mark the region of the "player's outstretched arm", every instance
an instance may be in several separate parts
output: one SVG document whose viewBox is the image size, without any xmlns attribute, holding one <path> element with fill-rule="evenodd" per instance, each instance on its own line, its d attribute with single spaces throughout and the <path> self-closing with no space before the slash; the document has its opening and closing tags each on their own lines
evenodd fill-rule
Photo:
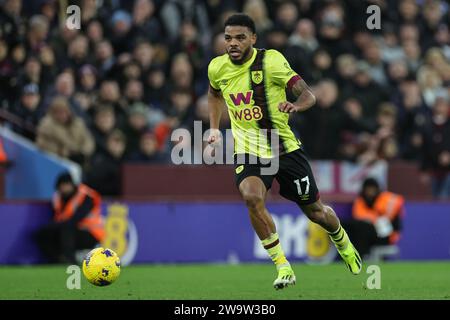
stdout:
<svg viewBox="0 0 450 320">
<path fill-rule="evenodd" d="M 211 144 L 218 143 L 219 136 L 219 126 L 225 101 L 224 100 L 221 92 L 214 89 L 210 87 L 208 91 L 208 105 L 209 109 L 210 127 L 210 134 L 208 139 L 208 143 Z"/>
<path fill-rule="evenodd" d="M 298 79 L 294 84 L 291 89 L 292 93 L 297 96 L 297 100 L 293 103 L 287 102 L 281 102 L 278 107 L 280 111 L 288 113 L 297 112 L 302 112 L 308 109 L 314 105 L 316 101 L 316 99 L 314 95 L 309 87 L 303 79 Z"/>
</svg>

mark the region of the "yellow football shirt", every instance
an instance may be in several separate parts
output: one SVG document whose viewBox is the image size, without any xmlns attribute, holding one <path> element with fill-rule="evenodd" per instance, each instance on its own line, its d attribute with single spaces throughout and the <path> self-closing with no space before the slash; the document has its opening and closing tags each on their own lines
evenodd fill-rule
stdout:
<svg viewBox="0 0 450 320">
<path fill-rule="evenodd" d="M 228 109 L 235 146 L 235 154 L 245 153 L 264 158 L 270 158 L 278 154 L 288 153 L 298 149 L 301 143 L 294 135 L 288 124 L 289 114 L 278 111 L 278 103 L 286 101 L 286 88 L 290 86 L 301 77 L 294 71 L 281 53 L 273 49 L 267 50 L 254 48 L 251 59 L 241 65 L 234 64 L 229 58 L 228 53 L 212 59 L 208 67 L 208 76 L 212 89 L 221 91 Z"/>
</svg>

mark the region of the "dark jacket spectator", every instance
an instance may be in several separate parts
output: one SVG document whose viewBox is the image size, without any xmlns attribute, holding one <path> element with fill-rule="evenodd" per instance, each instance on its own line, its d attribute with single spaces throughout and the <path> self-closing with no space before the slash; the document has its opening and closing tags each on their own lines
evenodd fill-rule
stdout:
<svg viewBox="0 0 450 320">
<path fill-rule="evenodd" d="M 109 134 L 106 144 L 106 152 L 101 152 L 99 151 L 94 154 L 86 171 L 85 180 L 86 184 L 97 190 L 103 195 L 108 196 L 119 196 L 121 193 L 122 180 L 121 171 L 121 165 L 124 158 L 126 143 L 125 137 L 121 131 L 116 130 Z"/>
<path fill-rule="evenodd" d="M 423 152 L 422 169 L 426 171 L 431 175 L 433 195 L 437 198 L 445 199 L 450 197 L 450 109 L 448 97 L 438 97 L 433 108 L 431 120 L 423 133 Z"/>
<path fill-rule="evenodd" d="M 13 126 L 13 130 L 21 134 L 27 138 L 34 141 L 39 120 L 40 120 L 39 115 L 40 98 L 39 87 L 35 84 L 31 83 L 24 87 L 21 95 L 20 102 L 15 107 L 12 111 L 21 120 L 19 124 Z"/>
</svg>

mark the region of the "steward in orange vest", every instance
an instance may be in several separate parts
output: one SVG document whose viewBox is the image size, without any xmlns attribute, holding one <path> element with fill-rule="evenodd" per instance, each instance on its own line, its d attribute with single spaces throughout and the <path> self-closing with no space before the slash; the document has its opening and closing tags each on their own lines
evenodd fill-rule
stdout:
<svg viewBox="0 0 450 320">
<path fill-rule="evenodd" d="M 354 218 L 360 220 L 364 220 L 369 222 L 376 226 L 379 218 L 386 218 L 386 223 L 390 221 L 392 228 L 388 226 L 385 229 L 387 234 L 389 244 L 393 244 L 397 243 L 400 237 L 400 221 L 404 208 L 404 198 L 401 196 L 391 192 L 385 191 L 381 191 L 376 197 L 371 205 L 366 202 L 363 196 L 359 196 L 355 201 L 352 208 Z M 380 229 L 384 227 L 381 225 Z"/>
<path fill-rule="evenodd" d="M 75 223 L 76 221 L 79 229 L 88 231 L 95 238 L 100 242 L 102 241 L 105 235 L 104 228 L 104 222 L 101 213 L 101 197 L 99 193 L 83 184 L 77 186 L 76 193 L 69 199 L 65 203 L 62 196 L 57 191 L 55 194 L 53 200 L 54 218 L 55 222 L 59 223 L 70 222 Z"/>
<path fill-rule="evenodd" d="M 75 256 L 76 251 L 82 249 L 89 249 L 93 248 L 102 241 L 105 235 L 103 219 L 101 215 L 101 196 L 94 190 L 83 184 L 76 185 L 73 181 L 69 173 L 64 173 L 58 177 L 56 185 L 56 191 L 53 198 L 54 222 L 38 231 L 36 238 L 39 247 L 44 255 L 52 262 L 77 263 Z"/>
<path fill-rule="evenodd" d="M 353 221 L 349 223 L 347 227 L 353 243 L 362 255 L 369 254 L 372 247 L 376 245 L 385 245 L 396 244 L 400 238 L 401 224 L 404 213 L 404 200 L 403 196 L 387 191 L 381 191 L 380 187 L 377 181 L 372 178 L 368 178 L 364 182 L 359 196 L 354 200 L 352 210 Z"/>
</svg>

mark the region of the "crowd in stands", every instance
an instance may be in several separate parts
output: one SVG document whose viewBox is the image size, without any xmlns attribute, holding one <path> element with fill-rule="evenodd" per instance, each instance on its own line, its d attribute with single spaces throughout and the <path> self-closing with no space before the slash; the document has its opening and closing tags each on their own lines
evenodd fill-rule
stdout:
<svg viewBox="0 0 450 320">
<path fill-rule="evenodd" d="M 306 112 L 291 116 L 291 127 L 300 138 L 311 158 L 346 160 L 367 164 L 382 159 L 389 161 L 400 159 L 416 162 L 424 172 L 423 179 L 432 179 L 436 195 L 450 191 L 450 11 L 448 2 L 441 0 L 120 0 L 33 0 L 2 0 L 0 12 L 0 104 L 1 120 L 15 131 L 34 142 L 41 149 L 75 161 L 83 167 L 86 182 L 105 195 L 118 195 L 120 191 L 120 166 L 126 162 L 153 163 L 170 163 L 171 133 L 176 128 L 193 129 L 193 120 L 203 120 L 203 130 L 209 128 L 206 95 L 208 89 L 207 66 L 211 58 L 225 53 L 223 22 L 232 12 L 243 11 L 255 20 L 258 38 L 256 47 L 273 48 L 283 53 L 291 65 L 312 88 L 317 98 L 317 105 Z M 368 29 L 366 8 L 373 3 L 381 8 L 381 29 Z M 66 7 L 73 4 L 81 7 L 81 29 L 68 29 Z M 225 116 L 223 128 L 229 127 L 229 122 Z"/>
</svg>

